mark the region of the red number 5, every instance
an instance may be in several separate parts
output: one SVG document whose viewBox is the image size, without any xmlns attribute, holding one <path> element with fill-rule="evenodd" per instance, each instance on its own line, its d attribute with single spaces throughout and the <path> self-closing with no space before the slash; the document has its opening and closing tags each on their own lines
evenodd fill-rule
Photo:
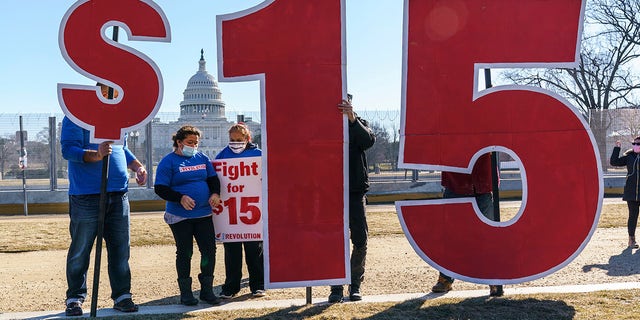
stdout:
<svg viewBox="0 0 640 320">
<path fill-rule="evenodd" d="M 261 216 L 261 212 L 259 207 L 252 204 L 259 203 L 259 197 L 255 196 L 256 197 L 241 197 L 241 204 L 240 213 L 247 213 L 247 216 L 241 216 L 240 219 L 243 223 L 247 225 L 251 225 L 255 224 L 260 221 Z"/>
<path fill-rule="evenodd" d="M 400 163 L 406 168 L 438 170 L 470 173 L 476 159 L 484 153 L 497 150 L 509 153 L 521 162 L 523 182 L 523 205 L 517 216 L 510 221 L 495 223 L 483 218 L 471 198 L 451 200 L 397 202 L 400 219 L 406 234 L 414 248 L 422 258 L 437 269 L 457 278 L 480 283 L 499 284 L 518 283 L 542 277 L 563 267 L 579 254 L 595 230 L 602 201 L 602 177 L 594 140 L 581 116 L 564 100 L 545 91 L 519 86 L 497 87 L 480 94 L 476 91 L 479 68 L 516 66 L 537 67 L 569 67 L 576 63 L 585 1 L 573 0 L 552 1 L 474 0 L 431 1 L 406 0 L 405 5 L 404 73 L 401 150 Z"/>
</svg>

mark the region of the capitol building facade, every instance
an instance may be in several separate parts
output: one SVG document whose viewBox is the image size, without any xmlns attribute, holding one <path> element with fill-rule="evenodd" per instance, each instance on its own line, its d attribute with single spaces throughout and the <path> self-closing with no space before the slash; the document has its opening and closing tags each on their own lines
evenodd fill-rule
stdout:
<svg viewBox="0 0 640 320">
<path fill-rule="evenodd" d="M 254 138 L 260 131 L 260 123 L 254 121 L 248 117 L 239 116 L 231 121 L 226 118 L 225 111 L 225 103 L 222 99 L 222 93 L 214 76 L 208 73 L 206 69 L 206 63 L 202 49 L 198 71 L 189 80 L 183 94 L 184 98 L 180 105 L 180 114 L 177 121 L 163 122 L 157 117 L 151 123 L 151 144 L 153 148 L 153 162 L 156 162 L 167 154 L 173 151 L 172 144 L 172 137 L 179 128 L 185 125 L 192 125 L 198 128 L 202 133 L 198 150 L 212 158 L 229 143 L 228 132 L 229 127 L 239 121 L 243 121 L 250 129 Z"/>
</svg>

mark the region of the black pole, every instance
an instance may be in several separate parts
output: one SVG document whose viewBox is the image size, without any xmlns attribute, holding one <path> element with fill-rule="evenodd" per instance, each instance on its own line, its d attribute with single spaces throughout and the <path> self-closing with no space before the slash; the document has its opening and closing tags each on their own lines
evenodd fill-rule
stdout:
<svg viewBox="0 0 640 320">
<path fill-rule="evenodd" d="M 153 134 L 152 129 L 152 122 L 149 122 L 145 127 L 145 143 L 146 153 L 145 158 L 146 156 L 147 172 L 147 189 L 154 189 L 153 175 L 154 176 L 152 155 L 153 149 L 153 142 L 152 138 Z"/>
<path fill-rule="evenodd" d="M 57 139 L 56 137 L 57 133 L 56 128 L 56 117 L 52 116 L 49 119 L 49 134 L 50 156 L 50 162 L 49 166 L 50 170 L 50 191 L 54 191 L 57 190 L 57 168 L 56 143 Z"/>
<path fill-rule="evenodd" d="M 501 220 L 500 215 L 500 208 L 499 201 L 500 203 L 499 186 L 499 163 L 497 153 L 499 152 L 495 151 L 491 153 L 492 179 L 493 201 L 494 211 L 493 220 L 498 222 Z M 491 74 L 490 68 L 484 69 L 485 81 L 485 86 L 487 89 L 492 87 Z M 503 285 L 497 285 L 496 288 L 498 295 L 502 295 L 503 289 Z"/>
<path fill-rule="evenodd" d="M 308 305 L 312 304 L 312 287 L 306 287 L 306 304 Z"/>
<path fill-rule="evenodd" d="M 499 187 L 499 164 L 498 159 L 497 152 L 492 152 L 491 155 L 492 177 L 493 204 L 494 210 L 494 215 L 493 220 L 499 222 L 500 220 L 500 207 L 499 200 L 500 202 Z M 487 89 L 492 87 L 491 70 L 487 68 L 488 69 L 484 69 L 485 82 L 485 86 Z"/>
<path fill-rule="evenodd" d="M 107 192 L 108 176 L 110 157 L 108 153 L 103 158 L 101 186 L 100 192 L 99 211 L 96 241 L 94 272 L 90 317 L 96 317 L 97 313 L 97 305 L 99 284 L 102 246 L 105 215 L 106 215 L 107 199 Z M 118 38 L 118 26 L 113 26 L 113 40 L 117 42 Z M 113 88 L 109 87 L 108 90 L 108 99 L 113 99 L 114 93 Z"/>
<path fill-rule="evenodd" d="M 24 145 L 23 117 L 20 114 L 19 118 L 20 140 L 20 157 L 22 162 L 21 165 L 22 174 L 23 190 L 23 196 L 24 204 L 23 202 L 24 215 L 28 217 L 28 201 L 26 189 L 26 177 L 27 155 Z"/>
<path fill-rule="evenodd" d="M 101 188 L 99 207 L 98 225 L 97 229 L 96 244 L 94 271 L 94 275 L 92 293 L 91 311 L 90 316 L 92 317 L 96 317 L 97 309 L 97 301 L 99 284 L 100 272 L 101 258 L 103 235 L 107 201 L 107 188 L 109 164 L 110 157 L 107 155 L 103 157 Z"/>
</svg>

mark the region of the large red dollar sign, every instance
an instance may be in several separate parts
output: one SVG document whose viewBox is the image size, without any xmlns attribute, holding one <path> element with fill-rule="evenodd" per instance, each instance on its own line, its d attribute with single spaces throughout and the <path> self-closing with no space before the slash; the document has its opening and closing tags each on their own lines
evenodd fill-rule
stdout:
<svg viewBox="0 0 640 320">
<path fill-rule="evenodd" d="M 109 140 L 122 141 L 125 133 L 151 120 L 160 107 L 162 99 L 162 78 L 159 69 L 151 59 L 139 52 L 109 39 L 104 33 L 109 26 L 118 26 L 126 31 L 130 40 L 138 40 L 170 42 L 169 24 L 163 12 L 154 2 L 147 0 L 134 1 L 128 0 L 85 0 L 76 2 L 67 12 L 62 20 L 59 37 L 60 48 L 65 59 L 75 70 L 87 77 L 114 87 L 119 93 L 116 100 L 103 99 L 99 87 L 63 84 L 58 85 L 59 102 L 64 112 L 73 122 L 90 131 L 92 141 L 97 142 Z"/>
<path fill-rule="evenodd" d="M 587 243 L 596 227 L 602 200 L 602 180 L 597 148 L 584 120 L 565 100 L 546 91 L 529 87 L 513 86 L 498 87 L 479 93 L 476 89 L 479 69 L 489 67 L 573 67 L 577 60 L 584 5 L 580 0 L 543 1 L 483 0 L 408 0 L 405 18 L 405 79 L 400 162 L 404 167 L 470 173 L 478 157 L 489 151 L 506 151 L 521 162 L 524 192 L 521 212 L 513 220 L 497 223 L 486 220 L 474 205 L 474 198 L 397 203 L 403 227 L 415 250 L 428 262 L 441 271 L 454 277 L 480 283 L 497 284 L 517 283 L 535 279 L 556 271 L 577 256 Z"/>
</svg>

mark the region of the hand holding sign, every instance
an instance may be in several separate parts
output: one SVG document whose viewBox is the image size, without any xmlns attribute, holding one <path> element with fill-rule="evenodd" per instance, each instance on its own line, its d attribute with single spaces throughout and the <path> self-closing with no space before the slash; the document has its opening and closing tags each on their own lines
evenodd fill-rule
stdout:
<svg viewBox="0 0 640 320">
<path fill-rule="evenodd" d="M 219 194 L 218 194 L 215 193 L 211 195 L 209 199 L 209 204 L 210 204 L 212 208 L 216 208 L 222 201 Z"/>
</svg>

